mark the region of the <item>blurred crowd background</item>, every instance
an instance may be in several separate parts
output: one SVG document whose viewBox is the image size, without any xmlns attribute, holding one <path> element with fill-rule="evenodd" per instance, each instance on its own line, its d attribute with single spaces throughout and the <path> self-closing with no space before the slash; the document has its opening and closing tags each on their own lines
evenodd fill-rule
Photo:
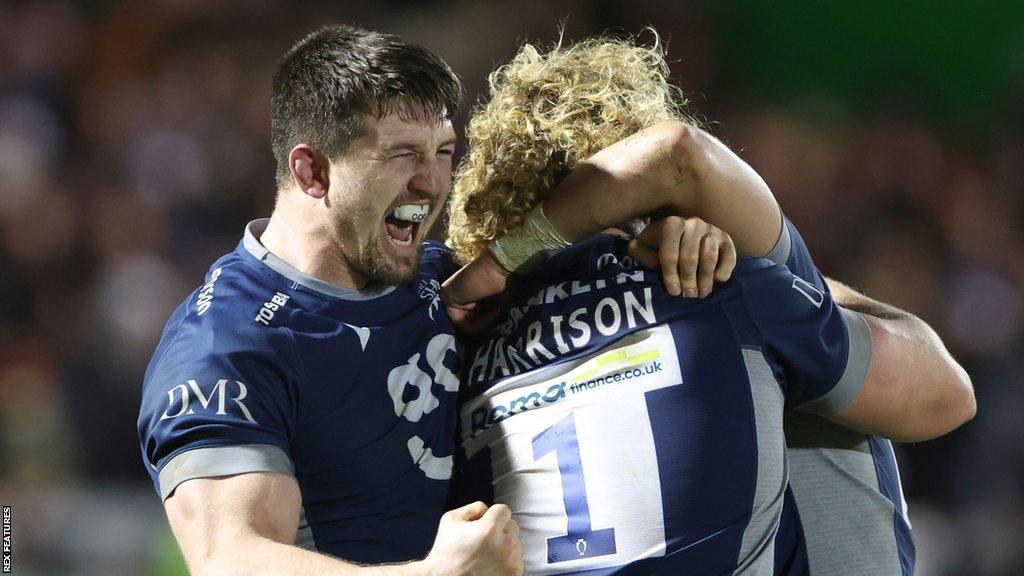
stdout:
<svg viewBox="0 0 1024 576">
<path fill-rule="evenodd" d="M 196 0 L 114 1 L 0 0 L 0 503 L 14 506 L 15 573 L 29 575 L 167 575 L 185 573 L 140 457 L 135 425 L 143 371 L 170 312 L 201 280 L 211 260 L 234 247 L 247 220 L 269 214 L 274 196 L 274 167 L 268 144 L 270 79 L 278 56 L 301 36 L 326 22 L 348 22 L 401 35 L 442 55 L 464 79 L 470 105 L 481 96 L 488 71 L 511 56 L 523 40 L 550 43 L 563 25 L 568 40 L 605 31 L 636 34 L 652 24 L 666 41 L 674 77 L 691 98 L 691 109 L 764 176 L 807 239 L 821 270 L 925 318 L 972 374 L 979 406 L 977 419 L 943 440 L 898 447 L 923 576 L 1018 576 L 1024 573 L 1024 299 L 1024 19 L 1013 1 L 726 2 L 561 0 L 543 2 Z M 457 131 L 463 129 L 469 105 L 458 116 Z"/>
</svg>

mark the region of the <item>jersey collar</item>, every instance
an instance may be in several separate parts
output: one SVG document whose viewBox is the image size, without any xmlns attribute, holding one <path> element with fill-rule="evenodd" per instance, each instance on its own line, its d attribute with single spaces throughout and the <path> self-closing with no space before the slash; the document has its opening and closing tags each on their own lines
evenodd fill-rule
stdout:
<svg viewBox="0 0 1024 576">
<path fill-rule="evenodd" d="M 273 270 L 296 283 L 314 291 L 336 298 L 353 301 L 360 301 L 371 300 L 389 294 L 396 286 L 385 286 L 380 288 L 357 290 L 336 285 L 321 280 L 302 272 L 272 253 L 258 240 L 267 227 L 270 219 L 264 218 L 251 221 L 246 227 L 242 243 L 246 251 Z"/>
</svg>

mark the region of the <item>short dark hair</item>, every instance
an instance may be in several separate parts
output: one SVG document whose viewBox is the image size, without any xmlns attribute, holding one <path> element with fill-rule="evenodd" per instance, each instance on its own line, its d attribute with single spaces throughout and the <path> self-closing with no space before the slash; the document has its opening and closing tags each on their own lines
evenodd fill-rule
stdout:
<svg viewBox="0 0 1024 576">
<path fill-rule="evenodd" d="M 277 166 L 276 178 L 279 187 L 285 188 L 290 180 L 288 158 L 291 148 L 300 143 L 307 143 L 332 159 L 344 153 L 359 130 L 361 114 L 370 114 L 380 118 L 396 112 L 405 118 L 429 118 L 453 115 L 461 103 L 462 89 L 459 79 L 442 59 L 419 45 L 408 43 L 396 36 L 343 25 L 330 25 L 310 34 L 298 42 L 284 54 L 274 75 L 271 108 L 271 143 Z"/>
</svg>

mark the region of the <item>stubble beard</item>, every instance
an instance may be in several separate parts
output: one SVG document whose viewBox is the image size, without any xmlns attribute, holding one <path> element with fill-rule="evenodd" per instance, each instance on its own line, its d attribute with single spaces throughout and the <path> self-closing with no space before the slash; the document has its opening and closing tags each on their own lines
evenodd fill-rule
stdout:
<svg viewBox="0 0 1024 576">
<path fill-rule="evenodd" d="M 403 284 L 411 281 L 417 274 L 419 256 L 422 246 L 418 246 L 411 263 L 406 259 L 396 259 L 385 254 L 380 247 L 377 234 L 373 234 L 367 243 L 360 242 L 356 222 L 350 217 L 345 219 L 339 214 L 334 220 L 335 235 L 339 240 L 341 248 L 350 268 L 365 279 L 367 286 L 387 286 Z"/>
</svg>

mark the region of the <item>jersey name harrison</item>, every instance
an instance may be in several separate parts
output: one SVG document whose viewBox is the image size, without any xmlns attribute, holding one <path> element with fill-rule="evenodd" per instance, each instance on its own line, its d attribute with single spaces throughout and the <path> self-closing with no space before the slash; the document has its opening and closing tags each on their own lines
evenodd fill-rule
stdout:
<svg viewBox="0 0 1024 576">
<path fill-rule="evenodd" d="M 248 396 L 248 388 L 243 382 L 226 379 L 219 379 L 209 394 L 205 394 L 196 380 L 188 380 L 186 384 L 180 384 L 167 391 L 168 399 L 168 407 L 161 416 L 160 420 L 174 419 L 187 414 L 195 414 L 194 401 L 199 405 L 199 409 L 206 411 L 211 410 L 211 406 L 216 396 L 216 415 L 227 416 L 227 400 L 231 400 L 238 408 L 245 419 L 251 423 L 258 424 L 243 401 Z M 229 389 L 236 393 L 232 396 L 228 396 Z"/>
<path fill-rule="evenodd" d="M 525 327 L 524 334 L 514 341 L 504 336 L 496 338 L 478 349 L 468 372 L 470 383 L 478 383 L 516 375 L 532 369 L 573 351 L 586 348 L 596 333 L 605 336 L 611 336 L 623 329 L 632 329 L 654 325 L 657 321 L 653 301 L 652 288 L 648 287 L 625 290 L 571 311 L 567 314 L 552 315 L 540 320 L 536 320 Z"/>
</svg>

